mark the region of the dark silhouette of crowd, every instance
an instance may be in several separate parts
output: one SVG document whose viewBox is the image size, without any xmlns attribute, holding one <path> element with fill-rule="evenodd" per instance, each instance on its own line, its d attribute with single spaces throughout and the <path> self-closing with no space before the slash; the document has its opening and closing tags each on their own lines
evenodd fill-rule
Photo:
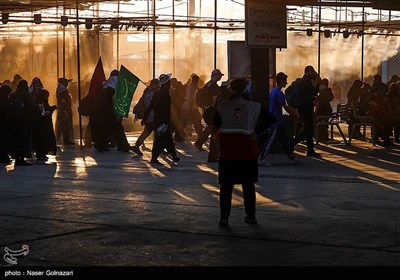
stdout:
<svg viewBox="0 0 400 280">
<path fill-rule="evenodd" d="M 128 153 L 132 151 L 140 156 L 144 154 L 140 149 L 147 137 L 154 133 L 151 164 L 161 164 L 158 157 L 167 150 L 175 164 L 180 160 L 174 142 L 191 141 L 196 149 L 201 152 L 208 150 L 208 162 L 219 162 L 221 152 L 220 131 L 213 121 L 219 103 L 230 98 L 233 91 L 230 87 L 230 80 L 220 82 L 224 74 L 218 69 L 213 69 L 210 80 L 203 85 L 199 75 L 192 73 L 185 84 L 169 74 L 163 74 L 149 82 L 144 91 L 145 116 L 141 120 L 144 130 L 132 147 L 128 142 L 123 125 L 123 118 L 113 112 L 113 102 L 119 71 L 114 69 L 110 75 L 92 99 L 89 130 L 91 135 L 85 146 L 92 146 L 96 153 L 105 153 L 116 145 L 117 151 Z M 68 87 L 70 80 L 63 77 L 58 79 L 58 85 L 55 93 L 57 105 L 49 104 L 50 93 L 45 87 L 39 77 L 33 78 L 30 85 L 17 73 L 12 80 L 5 80 L 0 87 L 0 162 L 9 163 L 15 158 L 15 165 L 29 165 L 33 162 L 25 160 L 34 156 L 37 162 L 46 162 L 50 155 L 57 155 L 57 139 L 66 146 L 74 144 L 72 132 L 73 118 L 72 95 Z M 293 153 L 295 145 L 305 140 L 307 148 L 306 156 L 319 157 L 314 147 L 314 138 L 318 137 L 319 141 L 329 141 L 328 126 L 320 127 L 319 135 L 315 135 L 316 117 L 330 115 L 334 110 L 331 102 L 341 100 L 337 93 L 338 83 L 334 83 L 333 91 L 327 78 L 322 79 L 311 65 L 305 67 L 303 78 L 297 78 L 304 101 L 299 108 L 292 108 L 285 102 L 284 89 L 287 83 L 287 76 L 283 73 L 277 74 L 277 88 L 271 91 L 271 102 L 270 113 L 277 116 L 279 120 L 277 124 L 257 132 L 260 151 L 259 165 L 270 166 L 266 158 L 275 142 L 279 141 L 292 162 L 297 160 Z M 370 116 L 377 131 L 372 137 L 375 143 L 385 146 L 390 146 L 400 142 L 400 78 L 394 75 L 386 84 L 382 82 L 381 76 L 377 74 L 373 77 L 372 84 L 356 79 L 347 93 L 347 103 L 351 105 L 348 120 L 349 135 L 353 133 L 357 139 L 368 140 L 364 132 L 358 126 L 352 131 L 353 126 L 359 116 Z M 299 124 L 292 137 L 284 132 L 281 113 L 283 108 L 289 112 L 294 121 Z M 54 130 L 53 118 L 54 112 L 56 121 Z"/>
<path fill-rule="evenodd" d="M 14 80 L 19 80 L 14 91 L 7 83 L 3 83 L 0 88 L 0 128 L 1 132 L 0 153 L 0 159 L 2 163 L 10 163 L 11 159 L 15 159 L 15 166 L 27 166 L 32 164 L 25 159 L 33 157 L 33 151 L 37 161 L 47 161 L 47 154 L 51 154 L 56 155 L 57 149 L 55 135 L 53 127 L 52 115 L 58 106 L 50 106 L 49 101 L 49 92 L 43 86 L 41 80 L 36 76 L 29 87 L 26 80 L 22 79 L 19 75 L 15 75 Z"/>
<path fill-rule="evenodd" d="M 353 123 L 358 121 L 356 116 L 367 116 L 372 117 L 374 126 L 376 130 L 374 142 L 384 146 L 391 146 L 395 143 L 400 143 L 400 78 L 395 75 L 389 80 L 387 84 L 383 83 L 380 75 L 376 74 L 371 84 L 357 80 L 353 84 L 348 93 L 347 97 L 347 101 L 352 107 L 349 120 L 349 134 L 354 133 L 356 139 L 367 140 L 364 133 L 362 133 L 359 129 L 355 132 L 351 131 L 352 125 Z"/>
</svg>

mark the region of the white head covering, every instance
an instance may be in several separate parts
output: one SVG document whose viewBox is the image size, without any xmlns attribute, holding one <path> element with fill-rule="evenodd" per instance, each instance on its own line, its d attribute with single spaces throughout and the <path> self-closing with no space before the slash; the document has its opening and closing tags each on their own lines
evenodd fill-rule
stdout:
<svg viewBox="0 0 400 280">
<path fill-rule="evenodd" d="M 167 73 L 169 74 L 162 74 L 159 76 L 160 84 L 162 85 L 168 82 L 168 80 L 169 82 L 172 76 L 172 73 Z"/>
</svg>

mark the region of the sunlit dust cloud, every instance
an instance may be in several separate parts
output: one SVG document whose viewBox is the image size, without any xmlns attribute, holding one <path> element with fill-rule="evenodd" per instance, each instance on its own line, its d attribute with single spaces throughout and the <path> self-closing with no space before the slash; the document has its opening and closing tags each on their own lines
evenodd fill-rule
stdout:
<svg viewBox="0 0 400 280">
<path fill-rule="evenodd" d="M 321 38 L 321 77 L 330 79 L 330 85 L 335 82 L 340 84 L 342 89 L 342 94 L 347 94 L 347 90 L 355 79 L 360 79 L 361 73 L 361 60 L 362 40 L 360 36 L 352 35 L 348 38 L 344 38 L 340 33 L 325 39 L 322 33 Z M 289 82 L 303 75 L 304 67 L 308 65 L 313 65 L 316 70 L 318 66 L 318 35 L 314 33 L 313 36 L 307 36 L 305 32 L 288 32 L 288 49 L 277 50 L 277 72 L 283 71 L 289 75 Z M 364 43 L 364 80 L 370 83 L 374 74 L 381 73 L 381 66 L 382 62 L 398 53 L 400 45 L 400 38 L 396 36 L 391 37 L 366 35 Z"/>
</svg>

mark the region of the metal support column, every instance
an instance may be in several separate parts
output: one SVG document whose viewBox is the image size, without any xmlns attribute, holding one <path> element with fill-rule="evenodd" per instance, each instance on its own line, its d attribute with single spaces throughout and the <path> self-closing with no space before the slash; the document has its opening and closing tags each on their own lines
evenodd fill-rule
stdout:
<svg viewBox="0 0 400 280">
<path fill-rule="evenodd" d="M 214 69 L 217 68 L 217 0 L 215 0 L 214 3 L 215 10 L 214 11 Z"/>
<path fill-rule="evenodd" d="M 119 53 L 120 49 L 120 29 L 118 24 L 117 29 L 117 53 L 116 57 L 117 56 L 116 60 L 117 64 L 117 69 L 119 69 L 120 63 L 119 64 L 120 51 Z M 117 15 L 119 21 L 120 15 L 120 0 L 118 0 L 117 7 Z"/>
<path fill-rule="evenodd" d="M 321 11 L 322 11 L 321 7 L 321 3 L 319 3 L 319 12 L 318 19 L 319 17 L 318 26 L 318 73 L 321 74 Z"/>
<path fill-rule="evenodd" d="M 80 2 L 76 1 L 76 19 L 77 47 L 77 60 L 78 88 L 78 96 L 79 102 L 81 99 L 81 82 L 80 63 L 80 51 L 79 24 L 79 3 Z M 83 148 L 82 141 L 82 137 L 83 133 L 82 128 L 82 117 L 80 113 L 79 115 L 79 124 L 80 142 L 80 146 L 81 150 Z"/>
<path fill-rule="evenodd" d="M 156 2 L 157 1 L 153 0 L 153 17 L 152 21 L 153 25 L 153 77 L 155 77 L 156 73 Z"/>
<path fill-rule="evenodd" d="M 362 13 L 362 25 L 361 42 L 361 77 L 361 81 L 364 81 L 364 69 L 363 71 L 364 65 L 364 43 L 365 37 L 364 39 L 365 21 L 365 8 L 363 4 Z M 364 0 L 363 3 L 364 5 Z"/>
</svg>

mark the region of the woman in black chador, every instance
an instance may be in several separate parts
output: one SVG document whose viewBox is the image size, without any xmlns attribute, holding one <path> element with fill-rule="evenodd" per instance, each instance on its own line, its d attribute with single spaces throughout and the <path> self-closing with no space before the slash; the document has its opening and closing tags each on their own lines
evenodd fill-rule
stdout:
<svg viewBox="0 0 400 280">
<path fill-rule="evenodd" d="M 8 112 L 10 140 L 10 155 L 16 160 L 14 165 L 32 165 L 23 159 L 32 157 L 32 125 L 31 123 L 33 107 L 33 100 L 28 88 L 28 84 L 26 80 L 21 80 L 18 84 L 16 92 L 12 93 L 9 98 Z"/>
<path fill-rule="evenodd" d="M 8 123 L 7 111 L 8 103 L 8 97 L 9 95 L 12 91 L 11 87 L 8 86 L 3 84 L 0 88 L 0 163 L 10 163 L 11 161 L 8 154 L 9 154 L 8 149 L 9 138 Z"/>
<path fill-rule="evenodd" d="M 34 106 L 32 118 L 33 126 L 33 148 L 36 153 L 36 161 L 45 161 L 48 159 L 46 156 L 50 151 L 54 156 L 57 151 L 55 134 L 53 128 L 52 115 L 57 106 L 50 106 L 48 102 L 49 92 L 44 89 L 40 89 L 34 96 L 35 103 Z"/>
</svg>

